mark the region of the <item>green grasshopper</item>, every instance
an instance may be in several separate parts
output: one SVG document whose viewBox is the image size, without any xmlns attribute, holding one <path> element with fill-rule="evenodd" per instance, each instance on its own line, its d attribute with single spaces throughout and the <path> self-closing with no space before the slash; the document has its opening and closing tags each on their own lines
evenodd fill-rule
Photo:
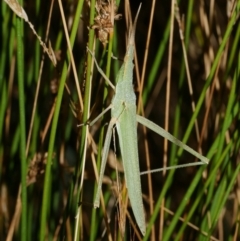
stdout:
<svg viewBox="0 0 240 241">
<path fill-rule="evenodd" d="M 130 32 L 127 47 L 127 51 L 124 58 L 124 62 L 117 76 L 117 83 L 116 88 L 111 84 L 110 84 L 115 90 L 115 96 L 113 97 L 112 104 L 90 123 L 92 126 L 96 121 L 96 120 L 110 109 L 111 109 L 111 120 L 108 127 L 102 154 L 102 160 L 97 191 L 94 204 L 94 208 L 99 207 L 100 196 L 102 184 L 111 138 L 113 126 L 116 126 L 119 139 L 121 153 L 123 162 L 126 184 L 130 201 L 136 221 L 143 235 L 145 235 L 146 229 L 145 217 L 142 196 L 140 174 L 137 141 L 137 122 L 142 124 L 184 149 L 201 160 L 199 162 L 180 165 L 172 167 L 164 168 L 164 170 L 181 167 L 197 165 L 208 164 L 209 160 L 205 157 L 195 151 L 191 148 L 180 141 L 162 128 L 142 116 L 137 115 L 136 110 L 136 95 L 135 95 L 132 82 L 133 78 L 133 61 L 135 48 L 134 45 L 135 32 L 137 20 L 141 6 L 140 6 L 136 15 L 133 26 Z M 96 59 L 94 58 L 95 63 L 99 71 L 107 81 L 111 83 L 98 65 Z M 94 57 L 93 53 L 88 48 L 88 50 L 92 55 Z M 155 170 L 158 171 L 163 170 L 163 168 Z"/>
</svg>

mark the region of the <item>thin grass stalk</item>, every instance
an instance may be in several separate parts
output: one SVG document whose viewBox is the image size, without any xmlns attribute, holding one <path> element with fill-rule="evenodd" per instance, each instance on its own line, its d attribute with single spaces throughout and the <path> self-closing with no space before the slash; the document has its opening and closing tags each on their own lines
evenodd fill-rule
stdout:
<svg viewBox="0 0 240 241">
<path fill-rule="evenodd" d="M 51 169 L 53 153 L 57 127 L 61 105 L 63 95 L 64 87 L 67 75 L 67 72 L 69 60 L 69 56 L 68 55 L 68 60 L 65 61 L 64 64 L 59 84 L 58 94 L 57 94 L 55 110 L 53 118 L 52 125 L 50 133 L 50 139 L 48 149 L 48 155 L 46 169 L 45 173 L 44 186 L 42 204 L 41 218 L 40 231 L 40 240 L 43 241 L 45 238 L 46 220 L 47 222 L 48 207 L 49 203 L 48 202 L 48 198 L 51 184 L 50 179 L 51 181 Z M 72 46 L 75 40 L 77 29 L 77 24 L 79 20 L 79 19 L 75 18 L 74 25 L 73 29 L 70 36 L 70 42 Z M 83 2 L 83 1 L 79 1 L 78 8 L 78 13 L 82 8 L 81 9 Z"/>
<path fill-rule="evenodd" d="M 190 0 L 188 3 L 188 8 L 186 16 L 186 24 L 184 34 L 184 41 L 186 49 L 188 52 L 190 33 L 191 26 L 192 20 L 191 22 L 193 10 L 193 1 L 195 0 Z M 174 116 L 173 134 L 175 137 L 179 137 L 178 133 L 179 133 L 181 110 L 182 99 L 180 95 L 180 98 L 177 104 Z M 186 74 L 186 70 L 184 61 L 184 57 L 182 55 L 180 71 L 179 83 L 178 87 L 179 91 L 181 91 L 185 78 Z M 171 165 L 175 164 L 173 162 L 175 158 L 177 149 L 178 149 L 177 146 L 172 144 L 171 147 L 169 162 L 170 166 Z"/>
<path fill-rule="evenodd" d="M 240 33 L 240 25 L 237 26 L 236 34 L 235 34 L 233 42 L 230 47 L 230 51 L 231 51 L 227 62 L 226 75 L 227 76 L 230 71 L 235 65 L 234 66 L 233 62 L 236 57 L 236 53 L 237 54 L 239 49 Z"/>
<path fill-rule="evenodd" d="M 19 97 L 19 114 L 20 136 L 20 149 L 21 171 L 21 198 L 22 204 L 21 227 L 21 240 L 27 240 L 27 189 L 26 182 L 27 166 L 26 153 L 25 155 L 26 145 L 26 134 L 25 107 L 24 76 L 24 52 L 23 41 L 24 37 L 23 30 L 23 20 L 19 18 L 16 18 L 16 25 L 17 47 L 17 61 L 18 73 L 17 73 Z M 21 0 L 20 3 L 22 2 Z"/>
<path fill-rule="evenodd" d="M 184 30 L 184 40 L 186 51 L 188 51 L 190 34 L 190 31 L 192 23 L 193 5 L 193 1 L 191 0 L 188 3 L 188 7 L 186 17 L 186 22 Z M 174 128 L 173 132 L 174 136 L 178 137 L 179 135 L 179 130 L 180 124 L 179 126 L 181 114 L 182 97 L 180 94 L 180 97 L 177 103 L 177 104 L 174 117 Z M 182 90 L 186 75 L 186 71 L 184 59 L 184 56 L 182 56 L 181 62 L 179 82 L 178 87 L 180 93 Z M 176 154 L 178 147 L 177 149 L 176 145 L 171 145 L 170 160 L 170 162 L 169 160 L 170 165 L 176 164 L 174 162 Z M 168 199 L 170 202 L 170 197 Z M 177 216 L 180 217 L 180 216 L 181 215 Z"/>
<path fill-rule="evenodd" d="M 28 159 L 29 160 L 36 152 L 37 154 L 38 146 L 38 134 L 40 131 L 40 121 L 41 119 L 38 112 L 37 111 L 32 115 L 34 115 L 33 120 L 32 127 L 27 125 L 27 135 L 26 148 L 25 152 Z M 29 88 L 36 85 L 37 79 L 38 81 L 40 63 L 41 55 L 41 47 L 38 41 L 36 39 L 32 45 L 33 47 L 33 61 L 30 62 L 30 65 L 26 74 L 26 83 L 25 85 Z M 36 223 L 33 222 L 35 213 L 34 206 L 33 202 L 29 201 L 31 202 L 28 202 L 28 213 L 27 228 L 28 226 L 27 235 L 27 240 L 31 240 L 32 239 L 32 235 L 36 229 Z M 34 189 L 33 185 L 29 186 L 29 184 L 27 188 L 28 196 L 30 197 L 34 196 Z M 35 2 L 36 16 L 39 16 L 40 5 L 40 1 L 38 0 Z M 37 31 L 40 36 L 42 32 L 38 31 Z M 26 102 L 30 99 L 28 96 Z"/>
<path fill-rule="evenodd" d="M 153 62 L 154 63 L 152 67 L 149 72 L 150 73 L 148 78 L 145 82 L 145 86 L 144 86 L 142 98 L 144 107 L 146 105 L 148 98 L 151 92 L 156 79 L 157 74 L 159 70 L 161 63 L 163 59 L 163 55 L 164 55 L 166 48 L 167 50 L 167 45 L 169 37 L 170 31 L 170 18 L 167 23 L 166 27 L 164 31 L 162 40 L 159 44 L 159 46 L 156 52 L 155 58 Z"/>
<path fill-rule="evenodd" d="M 1 92 L 0 97 L 1 95 L 0 108 L 0 152 L 1 154 L 4 148 L 3 143 L 4 123 L 5 112 L 6 110 L 8 101 L 7 100 L 7 83 L 5 78 L 4 77 L 4 71 L 6 67 L 7 51 L 7 47 L 8 43 L 7 38 L 8 35 L 3 38 L 2 39 L 2 49 L 0 59 L 0 88 Z M 8 24 L 10 15 L 10 11 L 7 11 L 7 5 L 3 3 L 1 13 L 3 21 L 2 22 L 2 30 L 4 33 L 11 32 L 6 30 L 8 30 Z M 0 166 L 0 173 L 2 173 L 1 170 L 2 170 L 2 166 Z"/>
<path fill-rule="evenodd" d="M 184 44 L 185 42 L 186 51 L 188 51 L 190 34 L 191 25 L 192 21 L 191 22 L 193 11 L 193 0 L 190 0 L 188 3 L 188 8 L 186 18 L 186 25 L 184 33 Z M 177 103 L 176 109 L 174 117 L 175 122 L 174 123 L 174 128 L 173 135 L 177 137 L 178 137 L 179 129 L 180 125 L 177 123 L 180 123 L 181 110 L 181 106 L 182 100 L 181 95 L 180 98 L 178 102 Z M 179 91 L 181 91 L 186 75 L 186 70 L 184 61 L 184 57 L 182 55 L 180 71 L 179 83 L 178 87 Z M 172 166 L 174 158 L 177 148 L 176 145 L 172 145 L 170 160 L 169 164 L 170 163 Z"/>
<path fill-rule="evenodd" d="M 5 113 L 7 105 L 7 88 L 6 81 L 2 81 L 4 82 L 1 85 L 1 95 L 0 95 L 1 97 L 0 104 L 1 102 L 0 107 L 0 142 L 1 148 L 3 151 L 3 147 L 2 143 L 3 144 L 2 140 L 4 131 L 3 132 L 4 125 L 4 121 Z M 0 174 L 1 172 L 1 166 L 0 168 Z M 1 64 L 1 60 L 0 62 Z"/>
<path fill-rule="evenodd" d="M 86 158 L 87 144 L 88 126 L 84 125 L 82 128 L 82 133 L 80 143 L 80 148 L 79 152 L 80 160 L 81 165 L 78 165 L 76 172 L 77 173 L 76 177 L 77 191 L 77 200 L 81 202 L 82 196 L 83 186 L 83 182 L 85 166 Z M 86 123 L 89 118 L 90 104 L 92 88 L 92 73 L 91 75 L 92 67 L 92 57 L 90 53 L 87 53 L 87 61 L 86 80 L 85 91 L 84 100 L 83 119 L 83 123 Z M 74 240 L 78 240 L 81 234 L 80 225 L 81 223 L 79 219 L 82 218 L 81 215 L 81 207 L 78 207 L 78 202 L 77 202 L 75 210 L 76 210 L 76 217 L 77 217 L 74 228 Z M 94 21 L 95 7 L 96 1 L 92 0 L 90 4 L 90 17 L 89 22 L 90 26 L 92 25 Z M 88 46 L 90 50 L 93 50 L 94 32 L 93 28 L 89 30 Z M 82 172 L 81 180 L 80 181 L 80 185 L 78 185 L 80 177 L 80 172 Z"/>
<path fill-rule="evenodd" d="M 77 179 L 74 179 L 70 186 L 67 201 L 67 203 L 63 217 L 63 224 L 66 224 L 68 217 L 69 219 L 69 215 L 73 209 L 74 210 L 75 210 L 75 206 L 77 202 L 76 197 L 75 195 L 74 197 L 74 190 L 75 180 Z M 84 1 L 78 1 L 78 5 L 77 5 L 75 14 L 71 31 L 70 38 L 70 43 L 72 47 L 71 49 L 73 49 L 74 44 L 77 33 L 78 28 L 79 24 L 80 16 L 81 16 L 83 7 Z M 67 62 L 66 60 L 63 69 L 64 76 L 62 76 L 62 78 L 66 78 L 67 76 L 67 71 L 68 67 L 67 66 L 70 61 L 70 60 L 69 51 L 67 54 Z M 61 228 L 60 237 L 65 237 L 66 235 L 66 233 L 65 226 Z M 59 46 L 61 42 L 62 36 L 62 34 L 61 33 L 58 37 L 57 43 L 56 46 Z M 81 163 L 77 162 L 76 165 L 76 169 L 74 170 L 78 170 L 78 165 L 81 165 Z M 81 107 L 81 102 L 79 99 L 80 105 Z M 57 50 L 60 47 L 56 47 Z"/>
</svg>

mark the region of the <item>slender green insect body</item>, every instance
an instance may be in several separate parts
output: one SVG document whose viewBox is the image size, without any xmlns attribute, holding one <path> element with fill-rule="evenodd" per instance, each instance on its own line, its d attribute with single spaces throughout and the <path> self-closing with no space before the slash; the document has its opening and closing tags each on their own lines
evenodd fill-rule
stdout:
<svg viewBox="0 0 240 241">
<path fill-rule="evenodd" d="M 135 95 L 132 82 L 133 78 L 133 66 L 134 50 L 135 46 L 134 43 L 136 24 L 139 11 L 136 16 L 132 30 L 129 37 L 126 55 L 125 55 L 123 64 L 117 76 L 116 92 L 112 102 L 113 108 L 112 106 L 111 114 L 112 118 L 116 118 L 116 123 L 117 131 L 119 138 L 120 147 L 123 163 L 125 178 L 129 197 L 133 211 L 135 217 L 138 225 L 143 235 L 145 234 L 146 230 L 145 217 L 142 199 L 141 182 L 139 172 L 140 172 L 139 165 L 139 161 L 137 144 L 137 136 L 136 103 L 136 95 Z"/>
<path fill-rule="evenodd" d="M 115 90 L 115 95 L 113 98 L 111 106 L 106 109 L 111 109 L 111 120 L 108 127 L 102 154 L 102 160 L 97 191 L 94 204 L 94 207 L 99 207 L 99 203 L 103 177 L 109 149 L 113 127 L 116 125 L 117 131 L 119 138 L 120 147 L 123 163 L 126 183 L 131 204 L 136 221 L 143 235 L 145 235 L 146 231 L 145 217 L 142 196 L 140 175 L 137 136 L 137 122 L 138 122 L 179 146 L 193 155 L 200 159 L 200 161 L 176 166 L 172 167 L 162 168 L 150 172 L 165 170 L 182 167 L 207 164 L 209 160 L 176 138 L 159 126 L 145 118 L 136 114 L 136 98 L 132 84 L 133 76 L 133 68 L 134 48 L 134 43 L 136 24 L 138 16 L 140 10 L 140 6 L 136 15 L 132 29 L 130 32 L 126 54 L 124 58 L 124 62 L 117 76 L 117 84 Z M 107 81 L 111 83 L 106 77 L 105 75 L 98 65 L 95 57 L 94 60 L 99 71 Z M 106 110 L 90 124 L 91 125 L 101 116 L 106 112 Z M 93 55 L 89 49 L 88 51 Z"/>
<path fill-rule="evenodd" d="M 116 125 L 117 131 L 119 138 L 120 147 L 128 192 L 134 215 L 138 225 L 143 235 L 145 234 L 146 230 L 145 217 L 142 199 L 141 185 L 138 153 L 137 142 L 137 131 L 136 108 L 136 96 L 132 85 L 133 73 L 134 43 L 135 31 L 137 19 L 140 9 L 139 8 L 129 37 L 126 54 L 124 58 L 124 62 L 117 76 L 117 82 L 115 95 L 112 100 L 111 121 L 108 128 L 106 139 L 104 144 L 101 169 L 98 188 L 94 206 L 98 208 L 102 182 L 102 175 L 103 175 L 105 168 L 107 156 L 106 156 L 109 149 L 109 145 L 111 136 L 111 132 L 113 125 Z"/>
</svg>

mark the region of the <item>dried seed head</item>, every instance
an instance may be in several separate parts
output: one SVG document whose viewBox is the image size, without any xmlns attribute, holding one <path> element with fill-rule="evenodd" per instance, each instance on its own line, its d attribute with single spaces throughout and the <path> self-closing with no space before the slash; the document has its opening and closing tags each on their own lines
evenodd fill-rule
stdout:
<svg viewBox="0 0 240 241">
<path fill-rule="evenodd" d="M 101 41 L 104 46 L 106 45 L 108 41 L 109 35 L 113 30 L 114 24 L 114 20 L 118 20 L 121 19 L 122 14 L 117 14 L 117 6 L 115 0 L 112 0 L 110 3 L 109 1 L 97 0 L 95 8 L 96 8 L 96 12 L 97 14 L 94 20 L 94 24 L 90 27 L 95 30 L 98 39 Z"/>
</svg>

